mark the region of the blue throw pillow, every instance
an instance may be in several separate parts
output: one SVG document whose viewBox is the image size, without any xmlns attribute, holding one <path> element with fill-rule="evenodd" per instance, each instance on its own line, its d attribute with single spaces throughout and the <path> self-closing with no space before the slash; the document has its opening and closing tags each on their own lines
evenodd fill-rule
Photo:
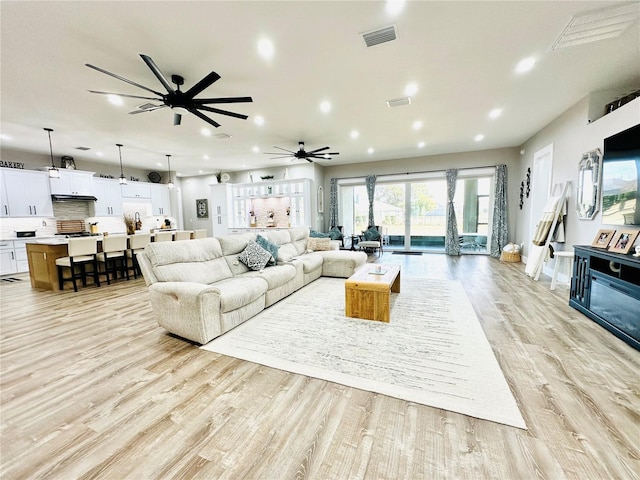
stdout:
<svg viewBox="0 0 640 480">
<path fill-rule="evenodd" d="M 364 239 L 367 241 L 379 241 L 380 239 L 380 234 L 376 228 L 374 227 L 370 227 L 364 234 Z"/>
<path fill-rule="evenodd" d="M 330 238 L 330 235 L 326 233 L 318 232 L 312 229 L 310 229 L 310 232 L 309 237 L 316 238 Z"/>
<path fill-rule="evenodd" d="M 339 228 L 337 227 L 333 227 L 328 233 L 329 237 L 333 240 L 340 240 L 344 237 L 343 236 Z"/>
<path fill-rule="evenodd" d="M 279 246 L 271 242 L 265 238 L 259 235 L 257 235 L 256 243 L 269 252 L 272 256 L 272 259 L 268 261 L 270 265 L 275 265 L 277 261 Z"/>
</svg>

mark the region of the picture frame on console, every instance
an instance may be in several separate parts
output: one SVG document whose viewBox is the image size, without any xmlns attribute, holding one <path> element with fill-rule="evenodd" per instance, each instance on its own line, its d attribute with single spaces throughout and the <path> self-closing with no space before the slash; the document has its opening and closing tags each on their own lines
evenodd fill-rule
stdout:
<svg viewBox="0 0 640 480">
<path fill-rule="evenodd" d="M 619 230 L 615 235 L 608 249 L 611 252 L 626 254 L 629 252 L 633 245 L 637 236 L 638 236 L 639 231 L 635 230 Z"/>
<path fill-rule="evenodd" d="M 598 232 L 591 245 L 592 247 L 607 249 L 616 231 L 613 229 L 600 229 Z"/>
</svg>

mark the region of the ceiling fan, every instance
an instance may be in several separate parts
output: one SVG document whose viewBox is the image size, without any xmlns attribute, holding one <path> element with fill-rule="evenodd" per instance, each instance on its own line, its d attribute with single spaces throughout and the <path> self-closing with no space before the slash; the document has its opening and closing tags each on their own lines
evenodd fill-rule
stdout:
<svg viewBox="0 0 640 480">
<path fill-rule="evenodd" d="M 206 104 L 218 104 L 252 102 L 252 97 L 203 98 L 199 99 L 193 98 L 221 78 L 217 73 L 212 71 L 189 89 L 183 92 L 179 89 L 184 83 L 184 78 L 179 75 L 171 75 L 171 81 L 176 85 L 175 89 L 149 56 L 140 53 L 140 56 L 166 90 L 167 94 L 156 91 L 96 66 L 87 63 L 86 66 L 157 95 L 159 98 L 114 93 L 90 90 L 90 92 L 105 95 L 117 95 L 123 97 L 161 102 L 161 104 L 143 104 L 135 110 L 128 113 L 133 114 L 144 113 L 168 107 L 174 110 L 174 125 L 181 125 L 181 112 L 188 112 L 217 128 L 220 124 L 201 112 L 200 110 L 247 120 L 248 116 L 208 106 Z"/>
<path fill-rule="evenodd" d="M 279 155 L 276 157 L 272 157 L 272 159 L 276 159 L 290 157 L 293 159 L 302 159 L 312 163 L 313 159 L 332 160 L 331 155 L 339 155 L 339 152 L 323 152 L 331 147 L 327 146 L 309 151 L 305 151 L 305 146 L 303 141 L 298 141 L 299 150 L 296 152 L 275 146 L 273 147 L 289 153 L 286 154 L 265 152 L 265 154 L 272 155 Z"/>
</svg>

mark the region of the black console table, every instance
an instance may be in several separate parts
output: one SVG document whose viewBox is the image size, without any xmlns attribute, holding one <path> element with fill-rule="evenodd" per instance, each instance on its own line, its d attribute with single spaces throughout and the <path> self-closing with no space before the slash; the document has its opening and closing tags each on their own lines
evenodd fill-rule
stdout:
<svg viewBox="0 0 640 480">
<path fill-rule="evenodd" d="M 623 255 L 588 246 L 575 246 L 573 272 L 571 283 L 569 305 L 578 310 L 610 331 L 636 349 L 640 351 L 640 259 L 630 254 Z"/>
</svg>

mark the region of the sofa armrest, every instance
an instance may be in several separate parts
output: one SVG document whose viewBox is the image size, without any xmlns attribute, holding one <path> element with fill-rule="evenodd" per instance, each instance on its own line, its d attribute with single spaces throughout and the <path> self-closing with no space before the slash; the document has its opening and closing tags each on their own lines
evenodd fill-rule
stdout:
<svg viewBox="0 0 640 480">
<path fill-rule="evenodd" d="M 150 301 L 158 324 L 167 330 L 184 338 L 203 344 L 222 333 L 220 305 L 220 290 L 214 286 L 190 282 L 158 282 L 149 286 Z"/>
</svg>

